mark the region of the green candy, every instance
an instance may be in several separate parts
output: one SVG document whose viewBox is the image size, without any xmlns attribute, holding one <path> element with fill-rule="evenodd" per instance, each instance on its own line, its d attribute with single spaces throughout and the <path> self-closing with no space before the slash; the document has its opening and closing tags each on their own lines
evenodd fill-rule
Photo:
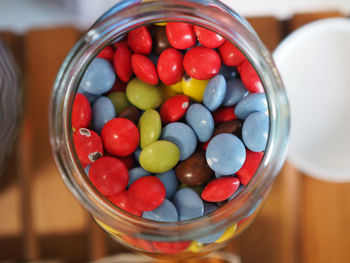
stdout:
<svg viewBox="0 0 350 263">
<path fill-rule="evenodd" d="M 112 101 L 112 102 L 116 111 L 117 115 L 118 114 L 124 110 L 124 109 L 130 105 L 130 104 L 124 92 L 123 92 L 115 91 L 117 92 L 112 92 L 106 96 Z"/>
<path fill-rule="evenodd" d="M 159 107 L 162 102 L 162 91 L 160 87 L 158 86 L 154 86 L 143 82 L 137 78 L 133 78 L 127 85 L 126 90 L 126 95 L 131 104 L 142 110 L 154 109 L 155 108 Z"/>
<path fill-rule="evenodd" d="M 156 110 L 152 109 L 149 109 L 142 114 L 139 121 L 140 141 L 140 146 L 142 149 L 148 145 L 149 144 L 159 139 L 161 132 L 162 125 L 161 124 L 161 119 L 159 114 Z"/>
<path fill-rule="evenodd" d="M 177 164 L 179 160 L 180 154 L 178 147 L 174 144 L 168 141 L 160 140 L 152 142 L 148 145 L 142 150 L 139 158 L 140 164 L 144 169 L 152 173 L 162 173 L 167 171 L 173 168 Z"/>
</svg>

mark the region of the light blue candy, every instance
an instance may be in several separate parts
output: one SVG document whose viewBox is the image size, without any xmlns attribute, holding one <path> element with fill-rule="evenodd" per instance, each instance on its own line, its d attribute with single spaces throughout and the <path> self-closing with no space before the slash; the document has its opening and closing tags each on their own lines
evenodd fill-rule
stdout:
<svg viewBox="0 0 350 263">
<path fill-rule="evenodd" d="M 183 160 L 187 159 L 196 150 L 197 144 L 197 139 L 195 134 L 191 127 L 183 123 L 179 122 L 175 122 L 168 124 L 164 127 L 162 131 L 161 138 L 162 140 L 166 140 L 172 142 L 179 148 L 180 154 L 180 161 Z"/>
<path fill-rule="evenodd" d="M 110 120 L 116 117 L 116 112 L 113 104 L 109 98 L 102 96 L 95 100 L 95 101 L 92 106 L 92 123 L 96 132 L 100 133 L 104 125 Z"/>
<path fill-rule="evenodd" d="M 204 142 L 208 141 L 211 137 L 213 133 L 214 129 L 214 121 L 212 116 L 208 109 L 202 105 L 197 103 L 195 103 L 189 107 L 186 113 L 186 120 L 190 127 L 193 129 L 197 136 L 200 142 Z"/>
<path fill-rule="evenodd" d="M 203 215 L 207 215 L 217 210 L 218 208 L 218 206 L 212 203 L 206 202 L 204 202 L 204 211 Z"/>
<path fill-rule="evenodd" d="M 81 87 L 79 87 L 77 93 L 81 93 L 82 94 L 86 97 L 90 104 L 91 104 L 100 96 L 98 95 L 94 95 L 86 92 L 81 89 Z"/>
<path fill-rule="evenodd" d="M 204 205 L 202 200 L 198 194 L 193 190 L 189 188 L 182 188 L 175 193 L 172 199 L 173 204 L 174 204 L 178 212 L 179 217 L 179 221 L 182 221 L 191 219 L 203 216 L 204 210 Z"/>
<path fill-rule="evenodd" d="M 206 159 L 209 166 L 213 170 L 219 174 L 224 175 L 229 175 L 233 174 L 239 170 L 242 166 L 244 162 L 246 157 L 246 153 L 245 146 L 239 138 L 234 135 L 225 133 L 214 136 L 208 145 L 206 152 Z"/>
<path fill-rule="evenodd" d="M 235 112 L 236 116 L 240 119 L 246 119 L 251 113 L 256 112 L 266 112 L 268 108 L 266 97 L 264 93 L 253 93 L 241 99 L 238 103 L 235 108 Z"/>
<path fill-rule="evenodd" d="M 99 58 L 95 58 L 90 64 L 87 69 L 82 78 L 79 88 L 83 91 L 87 92 L 94 95 L 99 95 L 107 92 L 113 87 L 116 77 L 114 70 L 111 64 L 107 60 Z"/>
<path fill-rule="evenodd" d="M 147 211 L 142 213 L 142 217 L 151 220 L 162 222 L 177 222 L 178 220 L 178 213 L 173 203 L 168 200 L 169 199 L 164 199 L 163 203 L 158 207 L 152 211 Z"/>
<path fill-rule="evenodd" d="M 166 197 L 167 199 L 171 199 L 177 190 L 179 186 L 179 182 L 178 181 L 175 173 L 173 169 L 163 173 L 157 174 L 156 176 L 163 184 L 166 190 Z"/>
<path fill-rule="evenodd" d="M 254 152 L 260 152 L 265 150 L 267 142 L 269 130 L 269 118 L 267 114 L 260 112 L 254 112 L 247 117 L 243 124 L 242 129 L 242 138 L 244 143 L 248 149 Z"/>
<path fill-rule="evenodd" d="M 84 169 L 85 172 L 88 177 L 89 177 L 89 172 L 91 165 L 90 163 L 89 165 L 87 165 Z"/>
<path fill-rule="evenodd" d="M 227 82 L 227 88 L 225 97 L 222 104 L 224 106 L 233 106 L 236 104 L 244 97 L 249 93 L 244 86 L 241 80 L 239 79 L 233 79 Z"/>
<path fill-rule="evenodd" d="M 151 175 L 150 173 L 141 167 L 136 167 L 134 168 L 133 168 L 128 171 L 129 177 L 128 183 L 128 187 L 130 187 L 130 185 L 138 179 L 143 177 Z"/>
<path fill-rule="evenodd" d="M 209 81 L 205 89 L 203 97 L 203 103 L 210 111 L 214 111 L 219 108 L 223 101 L 225 97 L 226 91 L 226 81 L 224 77 L 222 75 L 218 74 Z"/>
<path fill-rule="evenodd" d="M 137 163 L 139 163 L 139 159 L 142 149 L 138 147 L 134 152 L 134 157 Z"/>
</svg>

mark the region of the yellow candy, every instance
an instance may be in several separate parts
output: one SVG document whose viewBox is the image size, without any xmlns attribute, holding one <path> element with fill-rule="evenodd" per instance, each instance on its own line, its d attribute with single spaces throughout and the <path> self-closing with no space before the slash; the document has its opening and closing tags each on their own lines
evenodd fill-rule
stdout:
<svg viewBox="0 0 350 263">
<path fill-rule="evenodd" d="M 194 253 L 198 253 L 204 245 L 205 244 L 196 241 L 192 241 L 189 247 L 188 246 L 188 250 Z"/>
<path fill-rule="evenodd" d="M 94 218 L 98 225 L 102 228 L 107 232 L 112 235 L 118 237 L 121 235 L 122 235 L 122 233 L 107 225 L 101 221 L 99 220 L 95 217 Z"/>
<path fill-rule="evenodd" d="M 181 79 L 180 81 L 172 85 L 169 86 L 176 92 L 179 93 L 183 93 L 182 83 Z"/>
<path fill-rule="evenodd" d="M 186 96 L 187 95 L 194 100 L 198 102 L 202 102 L 205 89 L 209 80 L 199 80 L 192 78 L 183 78 L 182 81 L 182 86 L 183 92 Z"/>
<path fill-rule="evenodd" d="M 163 101 L 167 100 L 167 99 L 176 95 L 177 95 L 177 93 L 173 88 L 172 90 L 171 86 L 162 85 L 162 95 Z"/>
<path fill-rule="evenodd" d="M 160 26 L 166 26 L 166 22 L 158 22 L 160 23 L 155 23 L 155 25 Z"/>
<path fill-rule="evenodd" d="M 152 109 L 149 109 L 142 114 L 139 121 L 140 141 L 140 146 L 142 149 L 149 144 L 159 139 L 161 132 L 162 125 L 161 123 L 161 119 L 159 114 L 156 110 Z"/>
<path fill-rule="evenodd" d="M 237 224 L 235 224 L 226 229 L 222 235 L 219 239 L 214 242 L 218 243 L 222 243 L 226 241 L 232 237 L 233 237 L 235 233 L 237 228 Z"/>
</svg>

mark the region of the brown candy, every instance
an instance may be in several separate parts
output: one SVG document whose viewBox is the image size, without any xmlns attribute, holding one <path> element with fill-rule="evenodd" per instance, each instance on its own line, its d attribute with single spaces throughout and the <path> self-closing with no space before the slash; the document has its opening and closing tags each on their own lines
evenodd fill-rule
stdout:
<svg viewBox="0 0 350 263">
<path fill-rule="evenodd" d="M 213 172 L 209 167 L 206 161 L 205 154 L 203 151 L 197 151 L 188 158 L 180 163 L 176 166 L 175 171 L 177 177 L 181 182 L 190 186 L 196 186 L 201 185 L 207 182 L 213 173 Z"/>
<path fill-rule="evenodd" d="M 242 125 L 242 121 L 237 119 L 229 121 L 220 123 L 214 131 L 213 136 L 211 137 L 213 137 L 219 134 L 226 133 L 233 134 L 239 137 L 240 137 Z"/>
<path fill-rule="evenodd" d="M 129 120 L 133 122 L 133 123 L 137 125 L 139 119 L 141 115 L 139 110 L 134 106 L 128 106 L 120 113 L 118 117 L 124 118 Z"/>
<path fill-rule="evenodd" d="M 152 26 L 150 29 L 150 31 L 153 43 L 153 51 L 157 54 L 159 55 L 160 54 L 166 49 L 171 47 L 166 34 L 166 27 L 164 26 Z"/>
</svg>

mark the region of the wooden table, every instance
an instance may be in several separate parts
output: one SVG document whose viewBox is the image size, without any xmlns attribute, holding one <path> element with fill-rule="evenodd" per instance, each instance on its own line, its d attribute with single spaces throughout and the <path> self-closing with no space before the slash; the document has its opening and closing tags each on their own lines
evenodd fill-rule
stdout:
<svg viewBox="0 0 350 263">
<path fill-rule="evenodd" d="M 37 29 L 20 36 L 5 31 L 0 34 L 11 47 L 22 70 L 25 96 L 24 103 L 25 111 L 21 131 L 15 151 L 12 156 L 5 174 L 1 179 L 0 192 L 0 260 L 10 259 L 17 260 L 58 259 L 71 262 L 82 262 L 126 250 L 104 234 L 92 221 L 89 215 L 79 204 L 63 183 L 54 164 L 49 143 L 48 128 L 48 103 L 54 78 L 62 61 L 81 33 L 72 27 L 63 28 Z M 244 263 L 266 262 L 273 263 L 310 262 L 327 263 L 332 262 L 341 263 L 350 262 L 350 184 L 336 184 L 321 182 L 303 175 L 287 163 L 276 181 L 266 204 L 252 226 L 228 245 L 225 250 L 240 254 Z M 282 39 L 290 32 L 310 21 L 322 18 L 343 15 L 337 12 L 312 14 L 297 14 L 287 21 L 280 21 L 272 17 L 249 18 L 249 20 L 269 49 L 273 50 Z"/>
</svg>

